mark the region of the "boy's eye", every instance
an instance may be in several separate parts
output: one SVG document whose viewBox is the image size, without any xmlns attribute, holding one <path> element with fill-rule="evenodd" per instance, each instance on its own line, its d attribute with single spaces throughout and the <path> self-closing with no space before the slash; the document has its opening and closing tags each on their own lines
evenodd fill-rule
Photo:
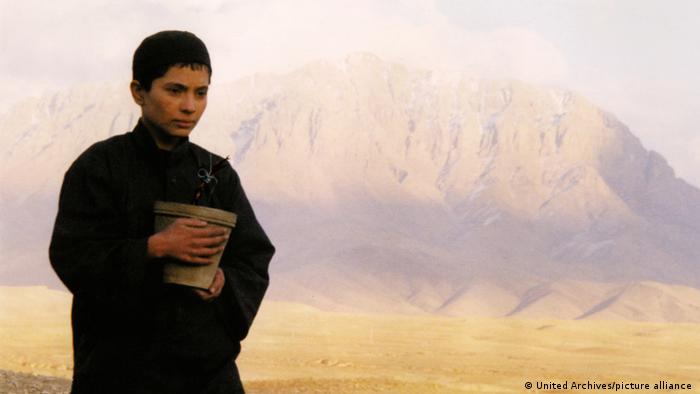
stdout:
<svg viewBox="0 0 700 394">
<path fill-rule="evenodd" d="M 171 87 L 167 87 L 166 90 L 170 93 L 176 94 L 182 92 L 182 88 L 175 86 Z"/>
</svg>

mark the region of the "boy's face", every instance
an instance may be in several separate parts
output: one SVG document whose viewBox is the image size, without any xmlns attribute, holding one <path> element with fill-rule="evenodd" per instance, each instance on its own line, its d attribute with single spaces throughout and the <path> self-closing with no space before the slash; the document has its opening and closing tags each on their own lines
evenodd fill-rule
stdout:
<svg viewBox="0 0 700 394">
<path fill-rule="evenodd" d="M 162 77 L 153 80 L 150 91 L 146 91 L 136 83 L 136 87 L 132 82 L 132 92 L 136 101 L 142 108 L 142 116 L 144 121 L 149 129 L 155 129 L 159 136 L 166 140 L 179 137 L 187 137 L 194 128 L 205 110 L 207 103 L 207 94 L 210 76 L 207 67 L 199 67 L 194 70 L 188 66 L 171 66 Z"/>
</svg>

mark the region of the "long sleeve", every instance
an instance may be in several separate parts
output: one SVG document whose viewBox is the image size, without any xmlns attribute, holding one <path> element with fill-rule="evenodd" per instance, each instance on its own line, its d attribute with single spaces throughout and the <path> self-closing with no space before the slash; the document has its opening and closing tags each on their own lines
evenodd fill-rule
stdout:
<svg viewBox="0 0 700 394">
<path fill-rule="evenodd" d="M 162 283 L 163 259 L 147 257 L 148 239 L 154 231 L 154 201 L 189 202 L 196 187 L 198 168 L 210 158 L 208 152 L 185 140 L 172 151 L 160 151 L 140 121 L 133 132 L 109 138 L 94 145 L 81 155 L 65 174 L 49 253 L 52 266 L 62 281 L 74 293 L 72 315 L 74 354 L 74 387 L 79 386 L 76 392 L 97 392 L 111 386 L 114 392 L 191 392 L 185 384 L 211 379 L 233 363 L 240 350 L 238 339 L 245 336 L 268 284 L 267 268 L 273 249 L 256 220 L 233 171 L 227 171 L 226 182 L 222 181 L 210 203 L 212 207 L 229 210 L 239 214 L 239 226 L 232 234 L 221 262 L 227 285 L 215 302 L 202 302 L 190 288 Z M 142 389 L 133 390 L 132 384 Z"/>
<path fill-rule="evenodd" d="M 220 265 L 225 275 L 225 285 L 220 297 L 216 301 L 219 312 L 223 319 L 227 329 L 234 339 L 239 341 L 245 338 L 260 305 L 269 283 L 268 267 L 275 249 L 257 220 L 243 189 L 238 175 L 233 170 L 230 184 L 233 190 L 231 197 L 231 210 L 237 214 L 237 222 L 229 240 Z"/>
<path fill-rule="evenodd" d="M 60 195 L 58 212 L 49 250 L 51 264 L 63 283 L 74 293 L 90 293 L 94 296 L 104 296 L 113 297 L 120 292 L 129 291 L 139 286 L 145 278 L 147 261 L 147 238 L 128 238 L 121 192 L 118 182 L 114 179 L 114 163 L 109 163 L 108 156 L 99 145 L 95 145 L 78 158 L 66 173 Z"/>
</svg>

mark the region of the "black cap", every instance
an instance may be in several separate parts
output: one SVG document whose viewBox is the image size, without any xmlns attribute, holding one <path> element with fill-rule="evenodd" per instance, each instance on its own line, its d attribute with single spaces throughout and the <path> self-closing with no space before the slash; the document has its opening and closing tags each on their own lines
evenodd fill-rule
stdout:
<svg viewBox="0 0 700 394">
<path fill-rule="evenodd" d="M 177 64 L 201 64 L 207 66 L 211 76 L 212 69 L 209 54 L 203 41 L 193 34 L 186 31 L 161 31 L 144 39 L 134 53 L 132 68 L 133 78 L 150 86 L 151 81 L 164 75 L 170 66 Z"/>
</svg>

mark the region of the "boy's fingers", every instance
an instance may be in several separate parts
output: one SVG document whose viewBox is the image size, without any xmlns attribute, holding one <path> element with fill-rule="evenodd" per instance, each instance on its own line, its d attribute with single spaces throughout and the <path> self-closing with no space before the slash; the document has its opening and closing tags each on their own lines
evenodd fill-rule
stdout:
<svg viewBox="0 0 700 394">
<path fill-rule="evenodd" d="M 191 263 L 204 265 L 213 263 L 213 261 L 208 257 L 204 257 L 201 255 L 197 254 L 193 254 L 186 257 L 185 261 Z"/>
<path fill-rule="evenodd" d="M 192 234 L 197 237 L 203 237 L 207 238 L 212 237 L 225 236 L 226 232 L 224 228 L 216 227 L 200 227 L 192 230 Z"/>
<path fill-rule="evenodd" d="M 215 246 L 217 247 L 203 247 L 195 249 L 192 252 L 193 255 L 200 257 L 208 258 L 214 255 L 220 251 L 220 246 Z"/>
<path fill-rule="evenodd" d="M 213 237 L 198 239 L 200 240 L 195 241 L 195 245 L 201 247 L 212 247 L 216 246 L 216 247 L 220 246 L 224 243 L 226 242 L 227 238 L 226 236 L 216 236 L 218 237 Z"/>
<path fill-rule="evenodd" d="M 213 297 L 211 293 L 205 290 L 199 289 L 193 289 L 196 295 L 201 299 L 205 301 L 210 301 Z"/>
<path fill-rule="evenodd" d="M 181 219 L 176 219 L 187 226 L 192 227 L 196 227 L 198 228 L 205 227 L 209 224 L 207 222 L 199 219 L 193 218 L 179 218 Z"/>
</svg>

